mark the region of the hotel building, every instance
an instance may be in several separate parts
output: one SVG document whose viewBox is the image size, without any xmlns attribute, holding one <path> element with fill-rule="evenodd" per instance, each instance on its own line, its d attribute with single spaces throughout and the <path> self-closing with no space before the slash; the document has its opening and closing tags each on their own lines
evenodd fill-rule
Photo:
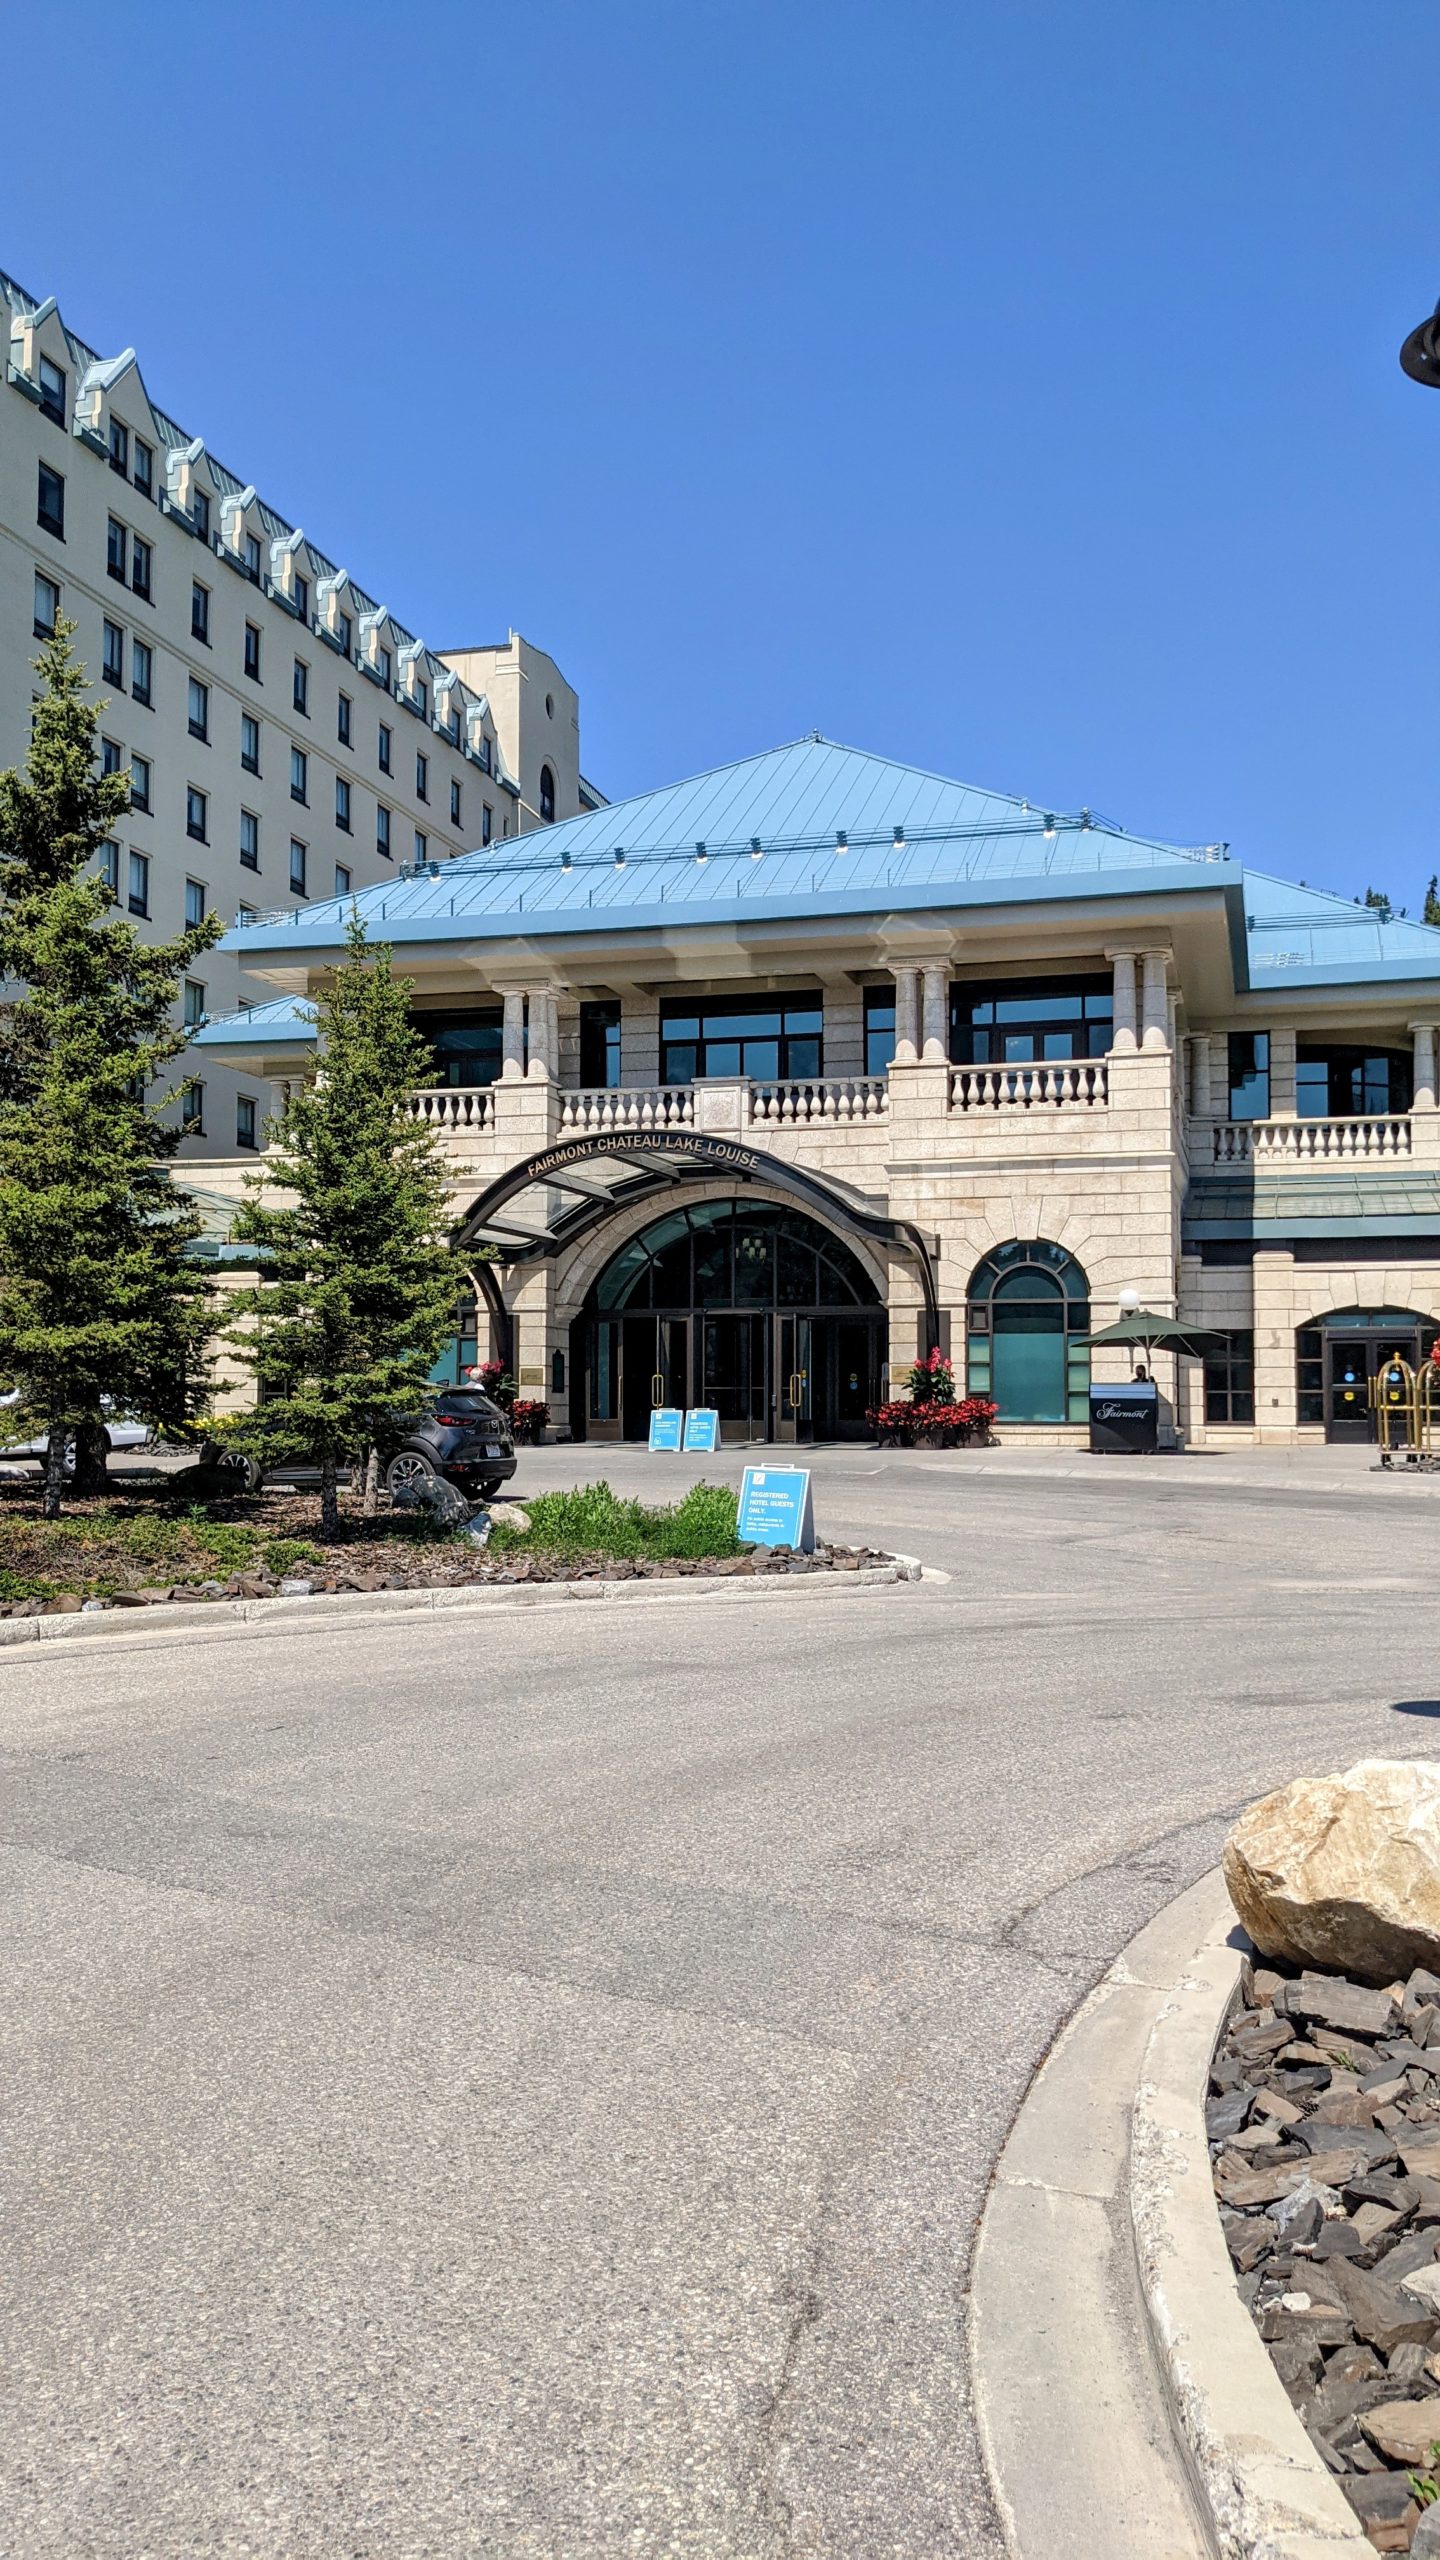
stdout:
<svg viewBox="0 0 1440 2560">
<path fill-rule="evenodd" d="M 103 701 L 104 763 L 132 774 L 131 810 L 105 855 L 117 901 L 147 935 L 166 939 L 213 909 L 244 926 L 263 915 L 290 917 L 380 883 L 602 805 L 579 775 L 579 701 L 553 660 L 514 633 L 496 645 L 434 652 L 351 575 L 151 401 L 133 349 L 104 360 L 67 329 L 53 300 L 40 303 L 0 273 L 0 318 L 9 333 L 5 383 L 0 388 L 0 768 L 25 761 L 38 645 L 62 613 L 78 626 L 74 645 Z M 271 1098 L 245 1070 L 187 1058 L 185 1157 L 252 1153 Z M 186 1022 L 232 1013 L 254 995 L 234 950 L 207 952 L 182 992 Z"/>
<path fill-rule="evenodd" d="M 970 1389 L 996 1397 L 1006 1439 L 1083 1440 L 1088 1382 L 1126 1374 L 1127 1356 L 1089 1348 L 1126 1293 L 1226 1337 L 1221 1357 L 1159 1364 L 1170 1428 L 1192 1442 L 1365 1437 L 1367 1376 L 1393 1350 L 1419 1358 L 1440 1331 L 1440 1124 L 1436 1088 L 1440 932 L 1247 870 L 1221 845 L 1177 846 L 949 781 L 813 738 L 371 887 L 359 909 L 413 978 L 435 1070 L 414 1108 L 443 1135 L 477 1299 L 451 1357 L 499 1354 L 579 1437 L 640 1437 L 653 1402 L 717 1405 L 728 1441 L 851 1435 L 916 1357 L 938 1341 Z M 204 1028 L 196 1048 L 257 1089 L 296 1070 L 314 1039 L 306 999 L 339 950 L 348 902 L 313 898 L 228 936 L 230 954 L 271 992 L 250 1014 Z"/>
</svg>

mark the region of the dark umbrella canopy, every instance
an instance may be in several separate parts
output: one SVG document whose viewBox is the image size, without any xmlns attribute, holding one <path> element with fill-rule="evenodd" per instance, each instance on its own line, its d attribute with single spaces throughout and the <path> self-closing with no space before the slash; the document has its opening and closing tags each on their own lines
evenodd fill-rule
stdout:
<svg viewBox="0 0 1440 2560">
<path fill-rule="evenodd" d="M 1092 1346 L 1111 1345 L 1166 1351 L 1200 1359 L 1216 1355 L 1227 1347 L 1224 1334 L 1185 1324 L 1173 1318 L 1147 1312 L 1143 1308 L 1092 1334 L 1090 1340 Z"/>
</svg>

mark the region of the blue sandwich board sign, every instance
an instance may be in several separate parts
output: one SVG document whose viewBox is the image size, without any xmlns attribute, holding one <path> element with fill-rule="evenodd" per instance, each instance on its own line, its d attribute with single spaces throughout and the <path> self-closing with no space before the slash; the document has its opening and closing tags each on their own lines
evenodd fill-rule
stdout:
<svg viewBox="0 0 1440 2560">
<path fill-rule="evenodd" d="M 710 1453 L 718 1450 L 720 1443 L 720 1419 L 717 1408 L 692 1408 L 686 1413 L 684 1429 L 683 1447 L 686 1452 Z"/>
<path fill-rule="evenodd" d="M 766 1465 L 744 1468 L 737 1517 L 737 1537 L 742 1543 L 769 1547 L 786 1546 L 798 1551 L 811 1551 L 815 1544 L 810 1470 Z"/>
<path fill-rule="evenodd" d="M 651 1411 L 648 1447 L 650 1451 L 679 1452 L 681 1448 L 684 1417 L 682 1408 L 655 1407 Z"/>
</svg>

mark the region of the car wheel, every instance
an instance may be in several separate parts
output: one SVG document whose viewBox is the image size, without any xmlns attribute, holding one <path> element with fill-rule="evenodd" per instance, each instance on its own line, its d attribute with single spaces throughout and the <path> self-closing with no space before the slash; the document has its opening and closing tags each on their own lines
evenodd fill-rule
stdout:
<svg viewBox="0 0 1440 2560">
<path fill-rule="evenodd" d="M 485 1478 L 478 1481 L 475 1488 L 476 1496 L 483 1501 L 490 1501 L 499 1490 L 502 1478 Z"/>
<path fill-rule="evenodd" d="M 217 1471 L 229 1486 L 232 1481 L 236 1490 L 247 1495 L 257 1494 L 262 1488 L 263 1470 L 259 1461 L 250 1455 L 236 1451 L 223 1453 L 217 1462 Z"/>
<path fill-rule="evenodd" d="M 439 1482 L 437 1470 L 423 1452 L 403 1449 L 388 1462 L 385 1474 L 386 1489 L 392 1500 L 398 1490 L 403 1489 L 427 1495 Z"/>
</svg>

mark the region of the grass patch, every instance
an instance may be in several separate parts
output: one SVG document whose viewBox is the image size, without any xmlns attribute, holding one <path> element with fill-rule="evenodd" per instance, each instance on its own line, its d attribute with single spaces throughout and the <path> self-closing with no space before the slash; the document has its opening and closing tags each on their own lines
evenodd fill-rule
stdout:
<svg viewBox="0 0 1440 2560">
<path fill-rule="evenodd" d="M 736 1496 L 727 1489 L 702 1483 L 695 1485 L 676 1506 L 648 1506 L 637 1499 L 619 1497 L 605 1480 L 587 1487 L 535 1497 L 524 1504 L 532 1526 L 524 1533 L 497 1522 L 489 1546 L 496 1555 L 511 1552 L 570 1558 L 637 1560 L 728 1558 L 747 1552 L 736 1538 Z"/>
</svg>

